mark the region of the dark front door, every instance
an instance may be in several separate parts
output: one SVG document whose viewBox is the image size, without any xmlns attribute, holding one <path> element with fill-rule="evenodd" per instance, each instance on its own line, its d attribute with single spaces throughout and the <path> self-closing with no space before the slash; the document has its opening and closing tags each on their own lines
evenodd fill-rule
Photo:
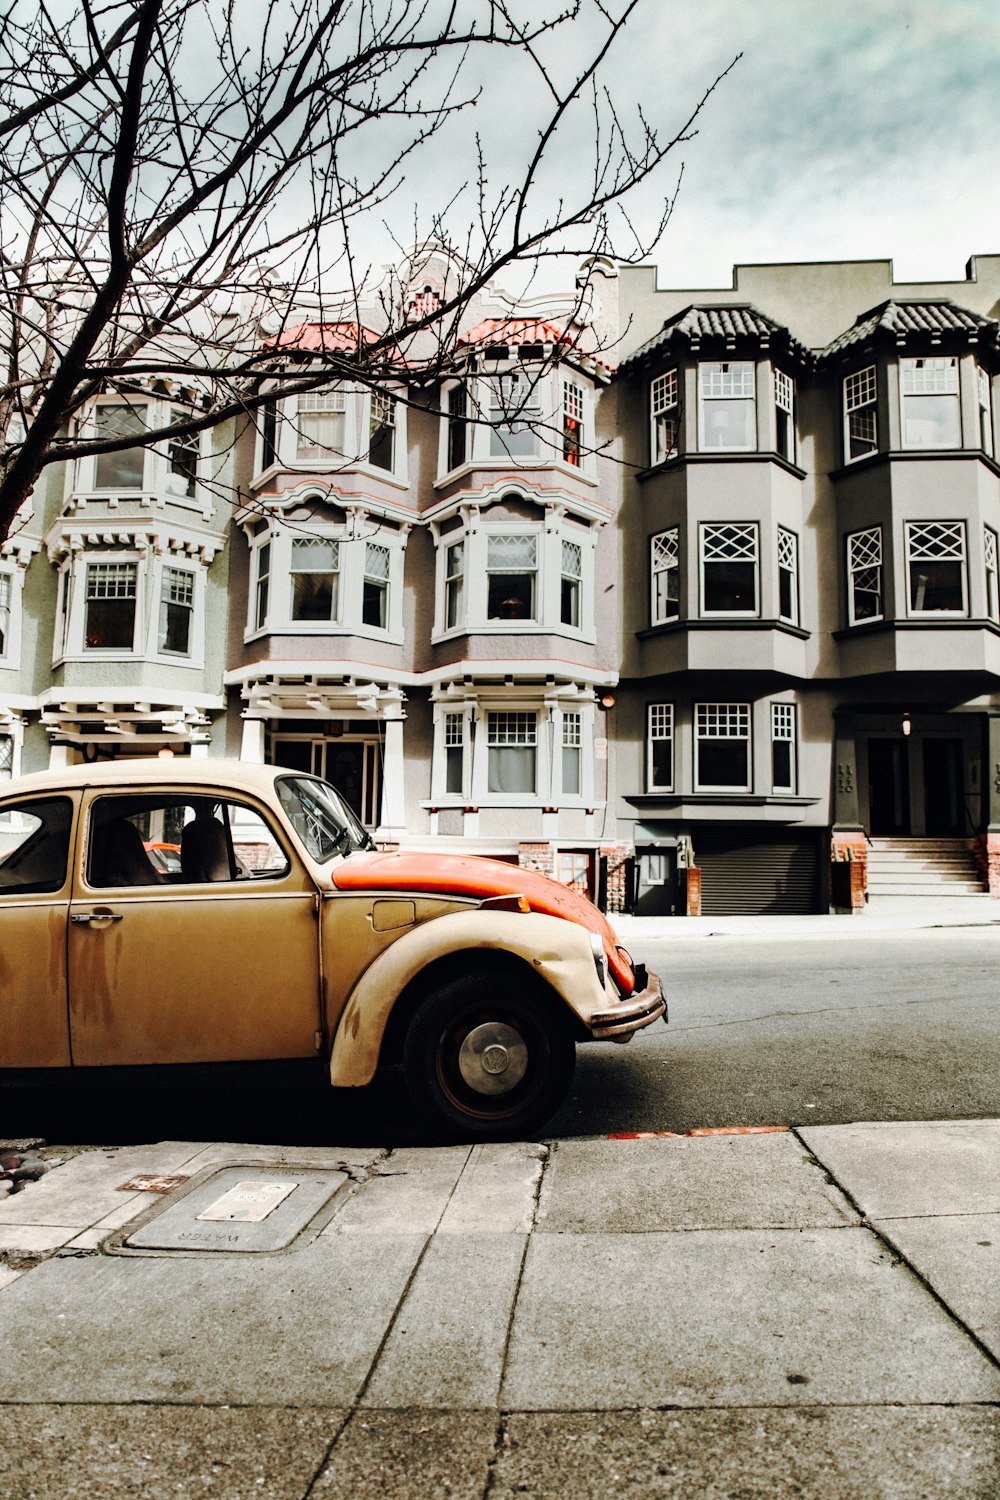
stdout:
<svg viewBox="0 0 1000 1500">
<path fill-rule="evenodd" d="M 960 836 L 963 832 L 963 742 L 958 738 L 935 739 L 923 741 L 925 823 L 927 836 Z"/>
<path fill-rule="evenodd" d="M 869 832 L 875 836 L 907 835 L 911 832 L 909 797 L 908 742 L 901 739 L 868 739 Z"/>
</svg>

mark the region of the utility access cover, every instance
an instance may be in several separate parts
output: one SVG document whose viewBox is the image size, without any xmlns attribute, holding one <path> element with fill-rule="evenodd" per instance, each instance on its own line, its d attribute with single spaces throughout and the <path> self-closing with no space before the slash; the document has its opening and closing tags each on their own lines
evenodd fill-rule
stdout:
<svg viewBox="0 0 1000 1500">
<path fill-rule="evenodd" d="M 308 1171 L 256 1166 L 233 1166 L 218 1171 L 186 1193 L 158 1210 L 154 1216 L 124 1240 L 125 1248 L 235 1252 L 276 1251 L 288 1246 L 348 1179 L 343 1171 Z"/>
</svg>

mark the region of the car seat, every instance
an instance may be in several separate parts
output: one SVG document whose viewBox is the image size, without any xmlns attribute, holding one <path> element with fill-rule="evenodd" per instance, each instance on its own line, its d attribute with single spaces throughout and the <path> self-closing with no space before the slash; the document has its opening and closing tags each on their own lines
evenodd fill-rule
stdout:
<svg viewBox="0 0 1000 1500">
<path fill-rule="evenodd" d="M 185 825 L 182 831 L 180 856 L 182 876 L 185 882 L 207 882 L 233 879 L 225 830 L 221 822 L 210 816 L 200 816 Z"/>
<path fill-rule="evenodd" d="M 112 820 L 95 828 L 94 847 L 91 863 L 90 884 L 99 887 L 149 885 L 161 883 L 161 876 L 152 866 L 145 851 L 141 834 L 136 826 L 125 818 Z"/>
</svg>

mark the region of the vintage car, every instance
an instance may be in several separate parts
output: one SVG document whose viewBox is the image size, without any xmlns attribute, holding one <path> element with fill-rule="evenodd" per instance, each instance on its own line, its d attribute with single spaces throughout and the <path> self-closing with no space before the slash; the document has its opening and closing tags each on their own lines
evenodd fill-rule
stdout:
<svg viewBox="0 0 1000 1500">
<path fill-rule="evenodd" d="M 286 1064 L 340 1088 L 367 1085 L 381 1063 L 401 1063 L 410 1095 L 421 1110 L 466 1139 L 494 1139 L 531 1133 L 553 1113 L 569 1088 L 578 1040 L 625 1040 L 666 1013 L 658 979 L 630 961 L 604 916 L 587 899 L 539 874 L 482 857 L 379 850 L 335 788 L 320 779 L 283 768 L 220 760 L 128 759 L 30 775 L 6 783 L 0 798 L 0 1069 L 23 1080 L 34 1070 L 97 1070 L 216 1064 Z M 154 845 L 178 846 L 179 870 L 163 870 L 149 856 Z"/>
</svg>

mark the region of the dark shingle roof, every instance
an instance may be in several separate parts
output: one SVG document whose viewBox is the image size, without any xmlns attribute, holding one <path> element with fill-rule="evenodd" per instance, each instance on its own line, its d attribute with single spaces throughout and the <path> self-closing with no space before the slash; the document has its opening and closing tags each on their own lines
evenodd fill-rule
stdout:
<svg viewBox="0 0 1000 1500">
<path fill-rule="evenodd" d="M 787 349 L 802 362 L 810 362 L 810 352 L 783 326 L 750 304 L 730 305 L 691 305 L 665 322 L 661 330 L 624 361 L 621 368 L 628 370 L 650 362 L 659 354 L 678 344 L 684 344 L 694 350 L 705 344 L 730 348 L 738 344 L 753 344 L 763 349 L 773 345 Z"/>
<path fill-rule="evenodd" d="M 859 317 L 853 326 L 833 340 L 822 352 L 822 358 L 826 359 L 860 343 L 882 336 L 902 344 L 912 339 L 916 342 L 933 344 L 944 338 L 953 339 L 956 335 L 972 341 L 985 337 L 989 342 L 995 337 L 998 325 L 995 321 L 961 307 L 947 300 L 920 302 L 900 302 L 889 300 Z"/>
</svg>

